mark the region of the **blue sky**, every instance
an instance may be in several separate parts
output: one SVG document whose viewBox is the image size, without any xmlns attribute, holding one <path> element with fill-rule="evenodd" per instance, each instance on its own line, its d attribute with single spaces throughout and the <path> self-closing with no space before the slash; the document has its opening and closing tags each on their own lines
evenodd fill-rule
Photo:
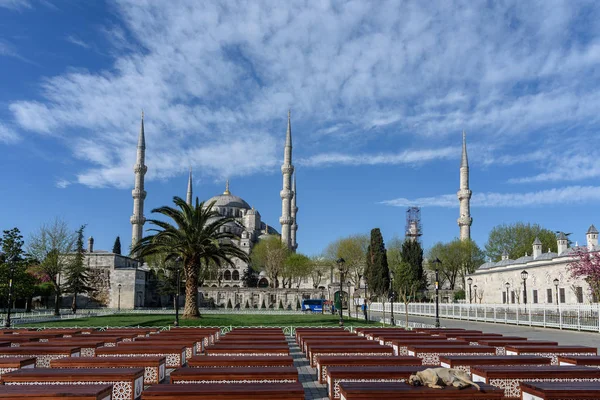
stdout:
<svg viewBox="0 0 600 400">
<path fill-rule="evenodd" d="M 406 206 L 421 205 L 425 247 L 458 237 L 458 189 L 461 131 L 467 131 L 471 172 L 473 238 L 482 246 L 493 226 L 518 221 L 536 222 L 552 230 L 573 231 L 572 240 L 583 242 L 590 223 L 599 225 L 600 175 L 598 126 L 600 105 L 600 8 L 596 2 L 570 1 L 483 2 L 461 1 L 288 1 L 103 1 L 0 0 L 0 113 L 1 229 L 18 226 L 27 237 L 42 224 L 61 216 L 74 227 L 87 223 L 86 234 L 95 236 L 96 248 L 110 249 L 117 234 L 128 245 L 131 235 L 133 168 L 141 109 L 145 111 L 148 174 L 146 212 L 185 194 L 188 166 L 194 167 L 196 195 L 204 200 L 223 191 L 225 179 L 231 179 L 231 191 L 258 209 L 268 224 L 279 228 L 281 177 L 287 110 L 291 109 L 298 196 L 299 251 L 317 255 L 334 239 L 380 227 L 386 240 L 404 233 Z"/>
</svg>

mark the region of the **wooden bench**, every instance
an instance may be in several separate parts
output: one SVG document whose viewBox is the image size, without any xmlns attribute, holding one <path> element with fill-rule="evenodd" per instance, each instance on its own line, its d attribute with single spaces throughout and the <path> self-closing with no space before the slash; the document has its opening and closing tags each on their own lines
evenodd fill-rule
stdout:
<svg viewBox="0 0 600 400">
<path fill-rule="evenodd" d="M 395 340 L 412 340 L 410 339 L 419 340 L 432 339 L 432 337 L 428 335 L 424 334 L 407 334 L 403 335 L 383 334 L 385 335 L 377 334 L 373 335 L 369 334 L 367 338 L 376 342 L 379 342 L 380 345 L 392 346 L 392 341 Z"/>
<path fill-rule="evenodd" d="M 327 335 L 315 334 L 304 335 L 299 338 L 298 343 L 300 349 L 304 349 L 304 346 L 306 342 L 314 340 L 330 340 L 332 341 L 343 340 L 351 338 L 360 338 L 353 334 L 349 333 L 347 334 L 332 335 L 334 334 Z M 366 339 L 361 337 L 362 341 Z"/>
<path fill-rule="evenodd" d="M 35 368 L 36 361 L 36 357 L 7 357 L 5 358 L 0 358 L 0 375 L 19 369 L 24 368 Z"/>
<path fill-rule="evenodd" d="M 52 360 L 50 364 L 52 368 L 144 368 L 144 384 L 155 384 L 163 381 L 166 374 L 166 357 L 156 356 L 147 356 L 145 357 L 87 357 L 65 358 L 56 360 Z"/>
<path fill-rule="evenodd" d="M 166 368 L 176 368 L 184 366 L 186 362 L 186 347 L 181 345 L 161 346 L 144 346 L 140 344 L 129 344 L 125 343 L 116 347 L 104 347 L 97 350 L 97 357 L 146 357 L 153 356 L 166 357 Z"/>
<path fill-rule="evenodd" d="M 472 331 L 461 331 L 459 332 L 447 332 L 439 333 L 439 337 L 443 337 L 448 339 L 449 340 L 456 340 L 460 337 L 466 336 L 470 336 L 493 337 L 497 337 L 499 338 L 503 336 L 500 334 L 487 334 L 482 332 Z"/>
<path fill-rule="evenodd" d="M 20 386 L 10 386 L 4 385 L 0 386 L 0 399 L 5 400 L 20 400 L 24 399 L 37 400 L 54 400 L 62 398 L 71 398 L 74 400 L 111 400 L 113 388 L 112 384 L 94 385 L 75 385 L 66 387 L 63 385 L 57 385 L 47 384 L 49 385 L 32 386 L 34 385 Z"/>
<path fill-rule="evenodd" d="M 497 339 L 489 340 L 487 339 L 478 341 L 478 345 L 490 346 L 495 347 L 496 351 L 496 355 L 502 356 L 506 355 L 506 346 L 511 345 L 520 344 L 518 345 L 535 346 L 545 345 L 550 346 L 556 346 L 559 344 L 557 342 L 549 341 L 540 341 L 516 340 Z"/>
<path fill-rule="evenodd" d="M 203 347 L 213 344 L 217 341 L 217 337 L 214 333 L 206 332 L 199 332 L 189 331 L 191 332 L 183 331 L 164 331 L 157 335 L 152 335 L 152 337 L 157 337 L 162 339 L 177 338 L 183 338 L 190 339 L 202 342 Z"/>
<path fill-rule="evenodd" d="M 144 372 L 144 368 L 109 368 L 87 369 L 45 369 L 35 368 L 33 369 L 21 369 L 6 374 L 1 377 L 1 381 L 6 385 L 46 385 L 50 384 L 57 385 L 78 385 L 83 382 L 107 384 L 113 384 L 112 396 L 113 400 L 133 400 L 140 397 L 144 387 L 143 378 Z"/>
<path fill-rule="evenodd" d="M 522 395 L 519 386 L 519 382 L 534 380 L 537 382 L 561 382 L 584 381 L 600 383 L 600 369 L 578 366 L 516 366 L 512 365 L 510 366 L 475 366 L 471 367 L 472 380 L 476 382 L 480 381 L 503 389 L 507 398 L 518 398 Z"/>
<path fill-rule="evenodd" d="M 79 357 L 81 352 L 80 347 L 64 346 L 62 347 L 18 347 L 0 348 L 0 358 L 13 357 L 36 357 L 36 368 L 50 368 L 50 360 L 68 357 Z"/>
<path fill-rule="evenodd" d="M 96 333 L 93 333 L 88 336 L 95 338 L 100 338 L 101 340 L 105 340 L 108 338 L 113 338 L 118 339 L 118 342 L 133 342 L 133 341 L 136 337 L 140 337 L 135 333 L 112 333 L 104 331 Z"/>
<path fill-rule="evenodd" d="M 588 366 L 593 367 L 600 368 L 600 356 L 575 356 L 557 356 L 559 366 L 560 365 L 567 365 L 567 366 L 571 365 Z"/>
<path fill-rule="evenodd" d="M 441 367 L 459 369 L 464 371 L 470 375 L 471 374 L 470 370 L 472 366 L 491 365 L 497 366 L 516 365 L 550 365 L 552 360 L 548 357 L 532 356 L 451 356 L 440 356 L 439 358 Z"/>
<path fill-rule="evenodd" d="M 153 347 L 156 346 L 166 346 L 175 344 L 185 346 L 186 348 L 186 360 L 194 356 L 203 352 L 203 344 L 202 339 L 191 339 L 174 337 L 172 338 L 163 338 L 159 335 L 155 335 L 150 337 L 136 338 L 134 340 L 134 344 L 137 343 L 142 344 L 145 346 Z"/>
<path fill-rule="evenodd" d="M 187 360 L 188 367 L 200 368 L 227 367 L 262 367 L 293 366 L 293 356 L 280 356 L 276 357 L 264 356 L 211 356 L 199 355 Z"/>
<path fill-rule="evenodd" d="M 408 356 L 408 347 L 412 345 L 433 345 L 435 344 L 451 346 L 463 346 L 466 344 L 463 342 L 449 341 L 445 338 L 433 337 L 423 338 L 417 339 L 413 338 L 407 339 L 392 339 L 390 340 L 394 355 L 403 356 Z"/>
<path fill-rule="evenodd" d="M 296 328 L 295 333 L 295 340 L 297 344 L 300 344 L 300 340 L 302 336 L 307 335 L 311 335 L 316 334 L 314 335 L 343 334 L 349 334 L 351 335 L 354 334 L 342 328 Z"/>
<path fill-rule="evenodd" d="M 393 350 L 389 347 L 376 344 L 366 343 L 367 344 L 343 345 L 339 345 L 333 344 L 312 346 L 310 350 L 308 358 L 310 362 L 311 367 L 316 367 L 316 356 L 383 356 L 381 355 L 393 356 Z"/>
<path fill-rule="evenodd" d="M 600 384 L 593 382 L 571 382 L 567 383 L 561 382 L 521 382 L 520 387 L 523 399 L 532 400 L 565 400 L 563 399 L 575 400 L 600 399 Z"/>
<path fill-rule="evenodd" d="M 10 342 L 11 347 L 19 347 L 21 344 L 26 343 L 39 343 L 39 338 L 33 336 L 23 335 L 25 336 L 17 335 L 2 335 L 4 336 L 0 336 L 0 340 Z M 66 339 L 69 340 L 71 339 Z"/>
<path fill-rule="evenodd" d="M 450 346 L 443 344 L 435 344 L 431 345 L 410 345 L 408 348 L 408 356 L 415 356 L 421 358 L 423 365 L 432 366 L 440 366 L 439 356 L 456 355 L 464 355 L 468 356 L 479 355 L 487 355 L 491 356 L 495 355 L 495 350 L 493 347 L 483 346 L 470 346 L 466 345 Z"/>
<path fill-rule="evenodd" d="M 172 384 L 154 385 L 143 392 L 142 400 L 178 400 L 182 399 L 201 400 L 244 400 L 248 399 L 295 400 L 305 400 L 305 394 L 301 383 L 297 382 L 295 383 L 282 383 L 278 384 L 272 383 L 231 383 L 227 385 L 219 384 Z"/>
<path fill-rule="evenodd" d="M 206 356 L 289 356 L 290 354 L 288 346 L 284 347 L 280 346 L 279 347 L 255 345 L 257 346 L 231 345 L 222 345 L 216 344 L 206 348 L 204 352 Z"/>
<path fill-rule="evenodd" d="M 317 356 L 316 361 L 317 377 L 319 383 L 325 383 L 327 376 L 327 368 L 331 366 L 414 366 L 422 366 L 421 359 L 416 357 L 376 356 L 356 356 L 352 357 L 344 356 Z"/>
<path fill-rule="evenodd" d="M 169 334 L 173 334 L 177 335 L 182 334 L 194 334 L 202 336 L 208 336 L 211 343 L 213 343 L 219 339 L 221 335 L 221 332 L 219 328 L 213 328 L 191 327 L 173 327 L 168 330 L 162 331 L 161 335 Z"/>
<path fill-rule="evenodd" d="M 67 345 L 69 346 L 78 347 L 81 349 L 80 356 L 83 357 L 95 357 L 96 350 L 104 346 L 104 342 L 92 339 L 93 340 L 79 340 L 72 338 L 67 338 L 71 340 L 67 342 L 55 342 L 51 339 L 47 342 L 42 343 L 38 342 L 23 343 L 18 347 L 23 348 L 52 347 L 63 347 Z"/>
<path fill-rule="evenodd" d="M 506 346 L 506 355 L 536 355 L 548 357 L 552 359 L 552 365 L 558 365 L 558 356 L 587 355 L 597 355 L 597 348 L 593 347 L 581 346 L 525 346 L 520 344 L 518 345 L 514 345 Z"/>
<path fill-rule="evenodd" d="M 236 367 L 195 368 L 180 368 L 171 373 L 170 378 L 170 383 L 175 384 L 202 383 L 223 383 L 227 384 L 242 381 L 246 383 L 292 383 L 298 381 L 298 371 L 296 367 L 290 366 L 285 367 L 266 367 L 258 368 Z"/>
<path fill-rule="evenodd" d="M 406 382 L 410 375 L 428 368 L 425 366 L 354 366 L 350 367 L 342 366 L 330 366 L 327 370 L 327 375 L 326 380 L 329 399 L 340 399 L 339 383 L 344 382 L 359 382 L 363 383 L 382 382 Z"/>
<path fill-rule="evenodd" d="M 103 334 L 111 333 L 109 334 L 135 334 L 139 337 L 143 337 L 161 332 L 156 328 L 110 328 L 103 331 L 95 331 Z"/>
<path fill-rule="evenodd" d="M 478 400 L 503 399 L 504 392 L 500 389 L 494 387 L 490 385 L 480 384 L 482 391 L 477 391 L 476 387 L 471 387 L 460 390 L 452 387 L 447 387 L 443 389 L 433 389 L 421 386 L 417 387 L 411 386 L 405 383 L 359 383 L 343 382 L 340 386 L 340 398 L 343 400 L 369 400 L 376 399 L 381 400 L 385 399 L 419 400 L 425 399 L 442 400 Z"/>
<path fill-rule="evenodd" d="M 51 338 L 56 338 L 63 337 L 63 334 L 59 333 L 44 332 L 34 331 L 26 331 L 14 335 L 16 335 L 23 337 L 30 337 L 38 339 L 38 341 L 42 342 L 46 342 Z M 0 338 L 0 339 L 4 339 L 4 337 Z"/>
<path fill-rule="evenodd" d="M 325 345 L 334 344 L 338 345 L 347 344 L 349 345 L 354 344 L 370 344 L 368 345 L 379 344 L 368 340 L 364 338 L 353 336 L 355 337 L 341 338 L 331 338 L 325 339 L 321 338 L 317 339 L 313 338 L 307 338 L 303 339 L 303 347 L 301 348 L 307 358 L 309 354 L 311 347 L 321 345 Z"/>
</svg>

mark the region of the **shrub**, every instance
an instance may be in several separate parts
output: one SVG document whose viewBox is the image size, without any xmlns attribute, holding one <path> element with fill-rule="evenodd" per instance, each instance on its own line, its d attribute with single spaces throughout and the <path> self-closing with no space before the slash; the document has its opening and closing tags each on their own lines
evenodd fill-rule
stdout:
<svg viewBox="0 0 600 400">
<path fill-rule="evenodd" d="M 454 301 L 463 300 L 467 299 L 466 298 L 466 294 L 465 290 L 461 289 L 454 292 Z"/>
</svg>

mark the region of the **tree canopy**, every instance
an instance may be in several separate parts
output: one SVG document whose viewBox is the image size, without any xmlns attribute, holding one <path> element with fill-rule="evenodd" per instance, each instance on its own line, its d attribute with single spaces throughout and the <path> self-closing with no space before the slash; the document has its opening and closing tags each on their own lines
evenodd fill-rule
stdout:
<svg viewBox="0 0 600 400">
<path fill-rule="evenodd" d="M 506 251 L 511 259 L 517 259 L 527 254 L 531 255 L 533 242 L 537 236 L 542 243 L 542 248 L 543 252 L 550 250 L 556 253 L 557 249 L 557 243 L 556 234 L 552 231 L 542 227 L 537 224 L 519 222 L 511 224 L 504 224 L 494 227 L 490 232 L 488 240 L 485 246 L 485 254 L 494 261 L 500 261 L 503 252 Z"/>
<path fill-rule="evenodd" d="M 281 242 L 281 238 L 276 235 L 269 235 L 269 236 L 259 241 L 253 248 L 250 257 L 253 269 L 257 271 L 265 271 L 269 279 L 271 287 L 276 287 L 280 277 L 284 271 L 284 263 L 290 252 L 286 245 Z"/>
<path fill-rule="evenodd" d="M 115 254 L 121 255 L 121 245 L 120 238 L 121 237 L 117 236 L 114 243 L 112 251 Z"/>
<path fill-rule="evenodd" d="M 437 267 L 440 274 L 440 286 L 447 281 L 451 290 L 455 290 L 457 281 L 464 281 L 465 276 L 475 271 L 480 265 L 484 263 L 484 254 L 474 241 L 456 239 L 448 243 L 436 243 L 429 251 L 428 259 L 431 261 L 437 258 L 442 262 Z"/>
<path fill-rule="evenodd" d="M 360 277 L 364 275 L 367 250 L 369 243 L 369 238 L 367 235 L 357 234 L 341 238 L 329 244 L 325 251 L 325 258 L 329 260 L 332 267 L 337 259 L 343 258 L 345 262 L 344 265 L 346 277 L 357 287 L 360 281 Z"/>
<path fill-rule="evenodd" d="M 386 250 L 382 235 L 379 228 L 373 228 L 371 234 L 370 243 L 367 250 L 365 276 L 371 292 L 378 297 L 387 296 L 390 287 L 389 274 L 389 270 Z"/>
</svg>

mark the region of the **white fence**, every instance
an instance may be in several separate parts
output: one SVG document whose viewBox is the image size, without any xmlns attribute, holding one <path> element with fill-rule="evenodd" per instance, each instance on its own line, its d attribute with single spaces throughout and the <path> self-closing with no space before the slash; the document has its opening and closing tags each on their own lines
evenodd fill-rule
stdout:
<svg viewBox="0 0 600 400">
<path fill-rule="evenodd" d="M 547 305 L 533 304 L 529 305 L 497 304 L 473 304 L 439 303 L 439 318 L 445 318 L 483 322 L 499 323 L 532 326 L 600 332 L 600 304 L 576 305 Z M 434 303 L 409 303 L 408 308 L 409 315 L 435 317 L 436 312 Z M 394 303 L 395 320 L 401 319 L 405 312 L 405 305 L 401 303 Z M 369 311 L 378 312 L 383 312 L 382 303 L 372 303 Z M 385 313 L 391 313 L 391 305 L 388 301 L 385 305 Z"/>
</svg>

